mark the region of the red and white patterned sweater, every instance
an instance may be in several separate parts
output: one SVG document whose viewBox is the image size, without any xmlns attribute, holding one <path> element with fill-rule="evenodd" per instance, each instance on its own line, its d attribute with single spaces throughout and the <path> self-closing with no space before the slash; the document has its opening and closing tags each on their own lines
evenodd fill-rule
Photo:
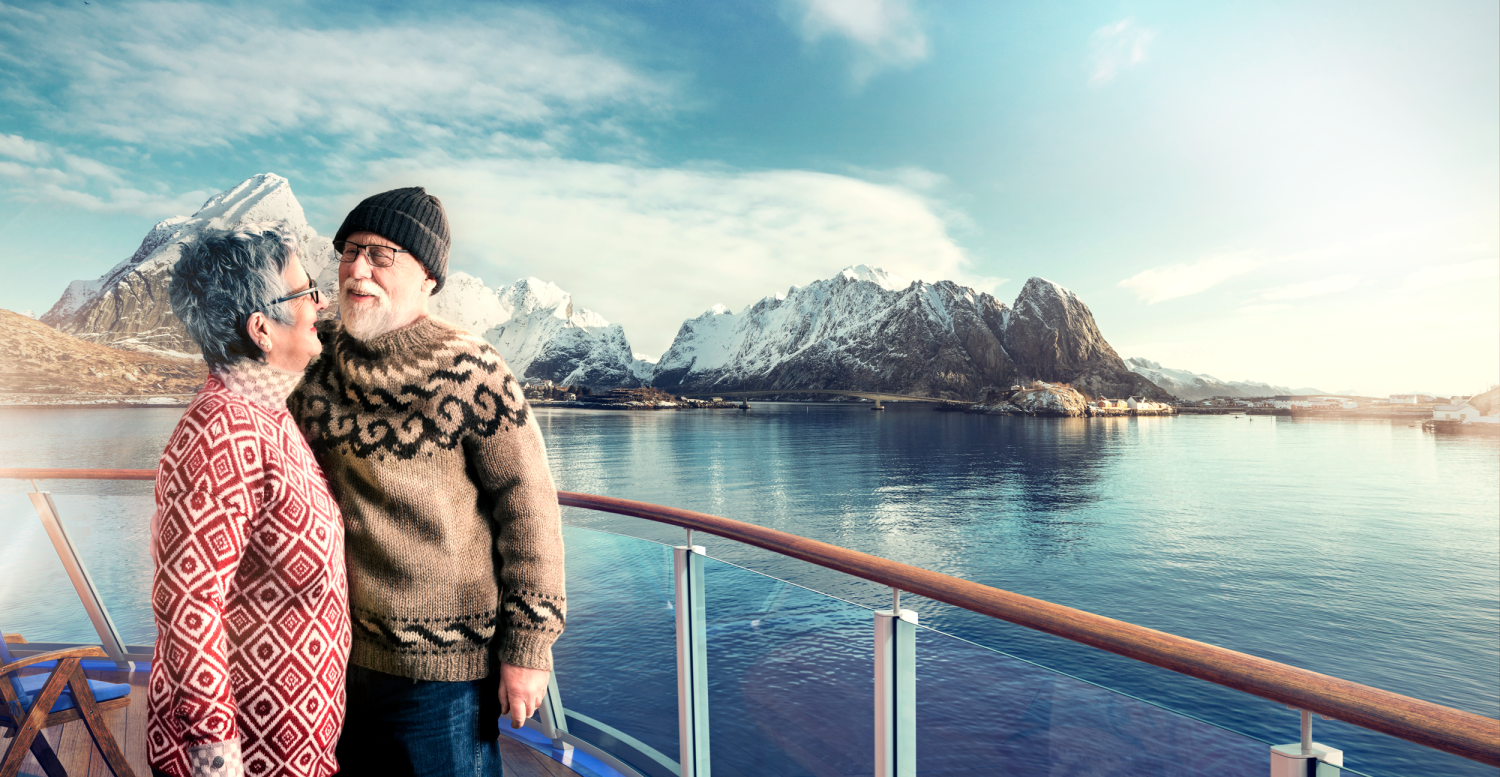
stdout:
<svg viewBox="0 0 1500 777">
<path fill-rule="evenodd" d="M 327 777 L 338 769 L 334 754 L 344 717 L 344 675 L 351 641 L 342 519 L 321 469 L 283 403 L 297 376 L 254 362 L 211 377 L 183 415 L 163 454 L 157 478 L 152 601 L 158 632 L 148 696 L 147 754 L 150 765 L 173 776 Z"/>
</svg>

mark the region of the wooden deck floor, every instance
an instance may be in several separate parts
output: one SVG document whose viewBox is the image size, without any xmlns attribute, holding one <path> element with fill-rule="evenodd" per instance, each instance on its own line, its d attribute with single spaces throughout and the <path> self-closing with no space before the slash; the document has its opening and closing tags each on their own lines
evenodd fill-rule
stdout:
<svg viewBox="0 0 1500 777">
<path fill-rule="evenodd" d="M 128 682 L 132 685 L 130 706 L 105 714 L 106 721 L 124 750 L 127 760 L 137 777 L 150 777 L 151 772 L 146 760 L 145 744 L 147 675 L 143 673 L 128 675 L 119 672 L 89 670 L 87 674 L 92 679 L 114 682 Z M 110 771 L 98 753 L 81 721 L 46 730 L 45 735 L 70 777 L 109 777 Z M 500 739 L 504 777 L 577 777 L 577 773 L 546 755 L 503 735 Z M 39 763 L 29 753 L 19 777 L 45 777 Z M 10 739 L 0 738 L 0 754 L 10 743 Z"/>
</svg>

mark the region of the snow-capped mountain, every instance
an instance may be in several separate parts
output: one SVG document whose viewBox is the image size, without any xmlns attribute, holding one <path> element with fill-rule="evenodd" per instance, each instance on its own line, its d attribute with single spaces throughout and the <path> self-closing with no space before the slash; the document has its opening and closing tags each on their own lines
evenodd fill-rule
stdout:
<svg viewBox="0 0 1500 777">
<path fill-rule="evenodd" d="M 823 280 L 765 298 L 737 315 L 720 305 L 683 324 L 673 344 L 657 365 L 651 384 L 670 390 L 690 391 L 844 388 L 974 400 L 987 388 L 1003 388 L 1032 379 L 1070 382 L 1087 394 L 1166 396 L 1159 388 L 1129 371 L 1099 333 L 1086 306 L 1068 290 L 1037 277 L 1026 284 L 1012 309 L 991 296 L 951 282 L 908 282 L 881 269 L 860 265 Z"/>
<path fill-rule="evenodd" d="M 326 316 L 336 313 L 338 264 L 331 242 L 311 228 L 286 179 L 269 173 L 258 175 L 209 199 L 193 216 L 177 216 L 158 223 L 143 240 L 137 251 L 98 279 L 74 281 L 41 320 L 66 333 L 109 346 L 177 356 L 192 356 L 199 351 L 171 310 L 167 292 L 172 270 L 184 246 L 207 228 L 233 228 L 256 222 L 285 221 L 297 232 L 304 246 L 303 264 L 332 302 Z M 487 288 L 480 279 L 454 271 L 428 307 L 435 314 L 467 328 L 494 344 L 517 376 L 602 387 L 641 385 L 640 372 L 621 327 L 588 310 L 574 310 L 571 294 L 531 277 L 498 289 Z"/>
<path fill-rule="evenodd" d="M 466 328 L 495 346 L 515 375 L 521 378 L 548 379 L 567 385 L 583 385 L 596 388 L 642 385 L 636 359 L 620 325 L 612 324 L 593 311 L 574 307 L 571 295 L 554 284 L 531 277 L 497 289 L 487 288 L 480 279 L 461 272 L 449 274 L 443 289 L 429 303 L 429 312 Z"/>
<path fill-rule="evenodd" d="M 1251 381 L 1223 381 L 1206 374 L 1198 374 L 1185 370 L 1163 367 L 1160 363 L 1139 357 L 1133 357 L 1125 361 L 1130 370 L 1142 376 L 1183 400 L 1198 400 L 1213 397 L 1265 397 L 1283 395 L 1314 395 L 1328 393 L 1312 387 L 1292 388 Z"/>
<path fill-rule="evenodd" d="M 268 173 L 257 175 L 209 199 L 193 216 L 176 216 L 156 224 L 133 254 L 97 279 L 73 281 L 57 302 L 40 321 L 79 338 L 110 346 L 169 355 L 190 356 L 199 351 L 171 310 L 167 292 L 172 270 L 185 243 L 195 239 L 205 228 L 233 228 L 256 222 L 285 221 L 296 231 L 304 246 L 303 264 L 320 286 L 331 293 L 336 288 L 338 264 L 329 238 L 320 237 L 309 225 L 287 179 Z"/>
</svg>

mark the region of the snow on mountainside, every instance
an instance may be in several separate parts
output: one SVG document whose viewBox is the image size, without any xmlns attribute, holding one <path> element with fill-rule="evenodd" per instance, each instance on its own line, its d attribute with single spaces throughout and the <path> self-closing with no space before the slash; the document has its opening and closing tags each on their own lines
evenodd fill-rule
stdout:
<svg viewBox="0 0 1500 777">
<path fill-rule="evenodd" d="M 1195 374 L 1189 371 L 1162 367 L 1159 363 L 1138 357 L 1126 359 L 1126 363 L 1132 371 L 1145 377 L 1165 390 L 1183 400 L 1198 400 L 1216 396 L 1237 397 L 1248 396 L 1239 389 L 1211 376 Z M 1274 390 L 1272 394 L 1281 394 L 1287 392 Z"/>
<path fill-rule="evenodd" d="M 631 369 L 632 375 L 644 386 L 649 386 L 654 376 L 659 359 L 634 352 Z"/>
<path fill-rule="evenodd" d="M 331 293 L 336 286 L 337 262 L 329 239 L 318 236 L 311 228 L 286 179 L 270 173 L 255 176 L 209 199 L 192 216 L 177 216 L 161 221 L 148 233 L 136 251 L 98 279 L 74 281 L 40 321 L 68 334 L 109 346 L 185 357 L 199 352 L 171 310 L 167 292 L 172 269 L 181 254 L 181 247 L 208 228 L 234 228 L 257 222 L 286 221 L 298 235 L 304 246 L 303 264 L 320 286 Z"/>
<path fill-rule="evenodd" d="M 1210 375 L 1194 373 L 1190 371 L 1163 367 L 1160 363 L 1137 357 L 1125 360 L 1130 369 L 1183 400 L 1198 400 L 1214 397 L 1263 397 L 1283 395 L 1315 395 L 1328 393 L 1312 387 L 1292 388 L 1251 381 L 1222 381 Z"/>
<path fill-rule="evenodd" d="M 303 264 L 332 302 L 328 315 L 336 312 L 338 263 L 329 238 L 321 237 L 306 223 L 305 214 L 286 179 L 269 173 L 257 175 L 209 199 L 195 214 L 164 219 L 149 232 L 136 251 L 98 279 L 74 281 L 41 320 L 59 330 L 99 344 L 166 355 L 191 356 L 199 351 L 171 311 L 167 292 L 172 270 L 184 245 L 209 228 L 237 228 L 254 222 L 286 221 L 304 243 Z M 642 379 L 622 329 L 589 310 L 575 309 L 570 295 L 553 284 L 530 278 L 493 290 L 477 278 L 455 271 L 430 303 L 431 312 L 479 334 L 498 348 L 516 375 L 603 387 L 641 385 Z"/>
<path fill-rule="evenodd" d="M 724 367 L 732 359 L 738 318 L 722 304 L 716 304 L 702 315 L 683 323 L 670 349 L 659 359 L 653 372 L 653 385 L 667 385 L 675 382 L 680 383 L 682 378 L 695 369 L 699 374 Z"/>
<path fill-rule="evenodd" d="M 879 268 L 873 268 L 867 265 L 861 264 L 842 270 L 840 275 L 853 280 L 867 281 L 875 284 L 888 291 L 899 291 L 908 287 L 911 283 L 903 278 Z"/>
<path fill-rule="evenodd" d="M 554 284 L 531 277 L 491 290 L 479 279 L 459 271 L 449 274 L 443 289 L 429 303 L 429 312 L 470 330 L 496 347 L 515 376 L 525 379 L 549 379 L 562 384 L 600 388 L 641 385 L 640 368 L 620 325 L 613 325 L 593 311 L 574 307 L 571 295 Z"/>
<path fill-rule="evenodd" d="M 991 296 L 949 281 L 908 283 L 879 269 L 858 265 L 829 278 L 765 298 L 736 315 L 720 305 L 685 323 L 655 370 L 653 386 L 680 391 L 807 389 L 859 389 L 958 399 L 976 399 L 987 388 L 1002 387 L 1033 378 L 1080 383 L 1080 390 L 1164 397 L 1160 389 L 1130 372 L 1100 335 L 1086 306 L 1064 288 L 1036 278 L 1023 289 L 1015 312 Z"/>
</svg>

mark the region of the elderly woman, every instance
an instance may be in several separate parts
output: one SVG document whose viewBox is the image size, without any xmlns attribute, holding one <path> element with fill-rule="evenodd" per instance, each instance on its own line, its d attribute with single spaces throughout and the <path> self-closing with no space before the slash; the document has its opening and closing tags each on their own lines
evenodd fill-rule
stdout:
<svg viewBox="0 0 1500 777">
<path fill-rule="evenodd" d="M 321 346 L 313 326 L 325 302 L 301 263 L 296 237 L 280 224 L 229 231 L 208 231 L 184 247 L 170 286 L 171 308 L 200 347 L 212 373 L 176 427 L 161 458 L 155 490 L 153 607 L 158 633 L 148 695 L 147 755 L 154 774 L 178 776 L 324 777 L 339 770 L 334 755 L 344 716 L 344 677 L 350 641 L 342 520 L 319 466 L 287 410 L 285 400 Z"/>
</svg>

